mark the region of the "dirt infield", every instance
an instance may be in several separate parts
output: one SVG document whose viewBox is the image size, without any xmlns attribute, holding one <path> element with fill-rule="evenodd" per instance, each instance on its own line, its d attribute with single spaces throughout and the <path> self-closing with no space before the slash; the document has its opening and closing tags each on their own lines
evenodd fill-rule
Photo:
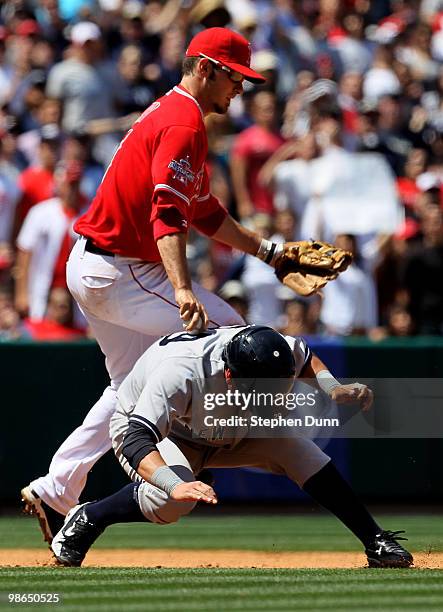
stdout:
<svg viewBox="0 0 443 612">
<path fill-rule="evenodd" d="M 135 567 L 158 568 L 197 568 L 201 567 L 230 568 L 359 568 L 366 566 L 366 559 L 363 553 L 314 551 L 298 552 L 283 552 L 279 553 L 237 550 L 213 550 L 139 549 L 91 550 L 82 567 Z M 33 567 L 54 565 L 53 558 L 49 551 L 34 549 L 0 549 L 0 567 Z M 415 567 L 422 569 L 443 569 L 443 552 L 437 553 L 414 553 Z"/>
</svg>

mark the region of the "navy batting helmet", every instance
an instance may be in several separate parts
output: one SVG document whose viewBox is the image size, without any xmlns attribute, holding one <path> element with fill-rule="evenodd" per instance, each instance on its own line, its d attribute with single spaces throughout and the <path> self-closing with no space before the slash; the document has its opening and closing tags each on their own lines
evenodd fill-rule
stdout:
<svg viewBox="0 0 443 612">
<path fill-rule="evenodd" d="M 247 378 L 251 379 L 262 378 L 281 378 L 292 379 L 295 375 L 295 359 L 290 347 L 282 335 L 268 326 L 251 325 L 237 333 L 225 346 L 222 356 L 226 366 L 231 372 L 233 378 Z"/>
</svg>

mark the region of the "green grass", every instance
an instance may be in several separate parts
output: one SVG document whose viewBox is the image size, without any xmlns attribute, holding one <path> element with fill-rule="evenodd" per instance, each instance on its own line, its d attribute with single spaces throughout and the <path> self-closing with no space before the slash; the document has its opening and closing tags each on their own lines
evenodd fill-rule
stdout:
<svg viewBox="0 0 443 612">
<path fill-rule="evenodd" d="M 443 610 L 443 570 L 375 570 L 363 569 L 347 570 L 225 569 L 61 568 L 0 568 L 0 609 L 23 611 L 47 610 L 69 612 L 129 612 L 144 611 L 165 612 L 223 611 L 279 612 L 295 610 L 314 612 L 318 610 L 336 612 L 385 610 L 391 612 Z M 113 526 L 96 543 L 96 548 L 223 548 L 278 551 L 317 550 L 330 551 L 362 550 L 359 542 L 333 517 L 320 515 L 218 516 L 215 511 L 213 516 L 192 516 L 182 519 L 177 525 L 163 526 L 138 524 Z M 440 517 L 432 515 L 387 515 L 377 517 L 385 529 L 406 529 L 409 540 L 407 547 L 414 551 L 427 550 L 443 550 L 443 522 Z M 44 548 L 36 520 L 26 517 L 0 518 L 0 547 Z M 60 593 L 61 604 L 8 604 L 7 593 Z"/>
<path fill-rule="evenodd" d="M 220 548 L 276 551 L 318 550 L 325 551 L 345 551 L 360 550 L 361 546 L 354 536 L 334 517 L 323 515 L 284 515 L 254 516 L 250 515 L 220 516 L 214 509 L 214 516 L 191 516 L 183 518 L 175 525 L 163 526 L 139 523 L 115 525 L 108 529 L 93 547 L 100 548 L 168 548 L 193 549 L 199 548 L 216 549 Z M 416 551 L 443 551 L 443 522 L 440 516 L 432 515 L 388 515 L 376 517 L 385 529 L 406 529 L 409 540 L 406 546 Z M 31 517 L 20 516 L 12 518 L 0 518 L 0 548 L 41 548 L 43 544 L 37 521 Z"/>
<path fill-rule="evenodd" d="M 0 609 L 35 610 L 60 610 L 64 612 L 107 611 L 126 612 L 152 610 L 156 612 L 178 611 L 182 612 L 203 611 L 219 612 L 231 610 L 280 612 L 294 610 L 329 610 L 335 612 L 339 610 L 387 610 L 391 611 L 438 610 L 443 609 L 443 572 L 428 570 L 240 570 L 205 569 L 185 570 L 119 569 L 87 569 L 15 568 L 0 572 Z M 59 593 L 62 602 L 57 605 L 43 605 L 7 604 L 7 592 L 34 593 Z"/>
</svg>

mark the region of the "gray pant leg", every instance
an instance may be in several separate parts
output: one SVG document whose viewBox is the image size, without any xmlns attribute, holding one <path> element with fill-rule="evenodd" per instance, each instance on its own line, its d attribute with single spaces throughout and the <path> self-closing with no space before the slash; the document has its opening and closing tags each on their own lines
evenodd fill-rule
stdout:
<svg viewBox="0 0 443 612">
<path fill-rule="evenodd" d="M 292 438 L 290 439 L 246 439 L 241 442 L 232 450 L 221 449 L 213 451 L 205 462 L 204 467 L 257 467 L 276 474 L 287 476 L 301 487 L 309 478 L 315 474 L 330 461 L 330 457 L 325 454 L 313 441 L 303 438 Z"/>
<path fill-rule="evenodd" d="M 170 499 L 164 491 L 143 480 L 131 466 L 121 452 L 124 436 L 128 426 L 128 420 L 126 415 L 117 409 L 111 420 L 110 430 L 114 451 L 118 460 L 125 471 L 133 481 L 141 483 L 138 489 L 138 501 L 141 512 L 151 523 L 166 524 L 177 522 L 180 517 L 189 513 L 195 506 L 197 502 L 178 502 Z M 185 449 L 187 457 L 178 446 L 167 437 L 156 446 L 166 464 L 185 482 L 190 482 L 196 480 L 188 457 L 198 466 L 200 451 L 196 449 Z"/>
</svg>

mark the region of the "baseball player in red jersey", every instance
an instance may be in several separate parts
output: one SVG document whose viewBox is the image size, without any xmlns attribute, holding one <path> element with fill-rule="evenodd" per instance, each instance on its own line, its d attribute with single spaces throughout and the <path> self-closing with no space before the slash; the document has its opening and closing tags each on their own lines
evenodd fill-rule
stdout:
<svg viewBox="0 0 443 612">
<path fill-rule="evenodd" d="M 222 300 L 191 281 L 186 259 L 187 230 L 191 226 L 216 240 L 258 257 L 273 265 L 285 247 L 260 238 L 234 221 L 210 192 L 205 163 L 208 146 L 203 118 L 211 112 L 225 113 L 234 97 L 242 93 L 243 79 L 258 83 L 265 79 L 250 68 L 250 44 L 242 36 L 224 28 L 212 28 L 195 35 L 187 49 L 181 83 L 149 107 L 122 140 L 107 170 L 90 209 L 74 226 L 80 237 L 69 258 L 67 269 L 68 286 L 86 317 L 105 356 L 111 383 L 79 427 L 68 437 L 54 455 L 47 475 L 34 480 L 21 491 L 26 512 L 37 515 L 46 540 L 50 542 L 69 509 L 77 504 L 89 471 L 96 461 L 110 449 L 109 421 L 115 407 L 117 389 L 136 361 L 159 336 L 184 328 L 188 331 L 204 330 L 210 321 L 212 326 L 242 324 L 240 316 Z"/>
</svg>

